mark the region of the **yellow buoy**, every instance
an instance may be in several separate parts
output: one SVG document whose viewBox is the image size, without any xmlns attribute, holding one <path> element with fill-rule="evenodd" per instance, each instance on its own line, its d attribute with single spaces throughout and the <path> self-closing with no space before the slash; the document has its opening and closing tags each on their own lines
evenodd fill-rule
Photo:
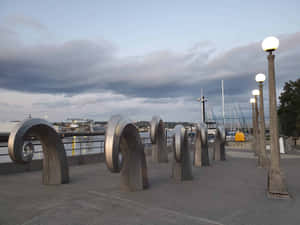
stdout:
<svg viewBox="0 0 300 225">
<path fill-rule="evenodd" d="M 243 132 L 237 131 L 235 135 L 235 141 L 238 142 L 244 142 L 245 140 L 245 136 Z"/>
</svg>

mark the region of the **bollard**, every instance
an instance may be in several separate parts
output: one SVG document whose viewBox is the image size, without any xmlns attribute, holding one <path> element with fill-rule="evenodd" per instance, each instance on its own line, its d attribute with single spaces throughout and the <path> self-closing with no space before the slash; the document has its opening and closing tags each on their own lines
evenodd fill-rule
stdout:
<svg viewBox="0 0 300 225">
<path fill-rule="evenodd" d="M 87 143 L 83 144 L 83 154 L 87 153 L 86 152 L 86 148 L 91 149 L 91 145 L 92 147 L 90 140 L 92 139 L 90 137 L 84 136 L 84 139 L 88 139 L 84 141 L 87 141 Z M 81 149 L 81 146 L 80 147 Z"/>
<path fill-rule="evenodd" d="M 166 142 L 166 138 L 165 129 L 163 121 L 160 117 L 156 116 L 153 116 L 151 121 L 150 124 L 150 136 L 152 144 L 152 160 L 159 163 L 168 162 L 168 155 Z"/>
<path fill-rule="evenodd" d="M 204 124 L 197 124 L 196 131 L 195 152 L 194 150 L 194 166 L 196 167 L 209 166 L 209 160 L 208 145 L 208 141 L 207 139 L 208 135 L 207 126 Z"/>
<path fill-rule="evenodd" d="M 215 140 L 214 145 L 214 160 L 218 160 L 223 161 L 226 159 L 225 150 L 225 130 L 223 126 L 218 126 L 216 130 Z"/>
<path fill-rule="evenodd" d="M 194 179 L 193 178 L 192 173 L 192 165 L 190 157 L 190 153 L 188 147 L 188 137 L 187 132 L 183 126 L 181 125 L 176 125 L 174 129 L 173 140 L 173 150 L 174 156 L 172 168 L 172 178 L 177 181 L 190 180 Z"/>
<path fill-rule="evenodd" d="M 117 173 L 121 172 L 121 189 L 128 191 L 138 191 L 144 189 L 148 187 L 148 182 L 147 167 L 146 160 L 144 152 L 144 146 L 142 143 L 137 127 L 129 120 L 124 118 L 119 115 L 115 115 L 117 116 L 112 116 L 108 123 L 106 132 L 105 137 L 104 149 L 106 164 L 108 168 L 111 172 Z"/>
<path fill-rule="evenodd" d="M 279 146 L 280 154 L 285 154 L 286 153 L 285 150 L 285 141 L 283 137 L 279 137 Z"/>
<path fill-rule="evenodd" d="M 32 157 L 28 158 L 24 153 L 23 146 L 27 139 L 33 136 L 39 139 L 41 143 L 44 155 L 43 162 L 43 184 L 61 184 L 69 182 L 69 177 L 68 164 L 64 146 L 59 136 L 51 124 L 46 121 L 42 119 L 27 119 L 19 124 L 11 131 L 8 142 L 8 147 L 9 155 L 12 160 L 17 163 L 30 163 Z"/>
<path fill-rule="evenodd" d="M 72 143 L 72 156 L 76 155 L 75 154 L 76 140 L 76 136 L 73 136 Z"/>
</svg>

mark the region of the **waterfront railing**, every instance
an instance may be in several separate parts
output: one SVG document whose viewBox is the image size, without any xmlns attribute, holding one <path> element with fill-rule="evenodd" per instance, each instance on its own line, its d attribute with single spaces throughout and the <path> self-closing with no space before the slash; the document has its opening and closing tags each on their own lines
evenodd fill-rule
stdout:
<svg viewBox="0 0 300 225">
<path fill-rule="evenodd" d="M 100 154 L 104 153 L 104 143 L 105 137 L 103 134 L 95 133 L 89 133 L 79 134 L 74 133 L 68 134 L 61 135 L 62 141 L 64 145 L 67 156 L 73 156 L 93 154 Z M 11 162 L 8 152 L 8 145 L 7 141 L 5 142 L 0 142 L 0 163 L 4 163 Z M 34 147 L 34 153 L 33 160 L 39 159 L 43 159 L 43 152 L 41 144 L 38 140 L 30 140 Z M 148 133 L 141 133 L 141 137 L 143 144 L 147 147 L 151 147 L 151 141 Z M 167 140 L 167 144 L 171 144 L 171 136 L 168 136 Z"/>
</svg>

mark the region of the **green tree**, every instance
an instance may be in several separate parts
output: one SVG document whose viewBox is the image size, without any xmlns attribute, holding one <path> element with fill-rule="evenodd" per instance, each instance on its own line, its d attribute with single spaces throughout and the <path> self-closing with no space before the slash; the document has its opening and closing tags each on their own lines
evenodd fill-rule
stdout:
<svg viewBox="0 0 300 225">
<path fill-rule="evenodd" d="M 295 80 L 297 81 L 290 81 L 285 83 L 283 91 L 279 97 L 280 103 L 279 109 L 278 110 L 278 114 L 280 123 L 280 127 L 283 134 L 287 136 L 299 137 L 300 135 L 300 79 Z"/>
</svg>

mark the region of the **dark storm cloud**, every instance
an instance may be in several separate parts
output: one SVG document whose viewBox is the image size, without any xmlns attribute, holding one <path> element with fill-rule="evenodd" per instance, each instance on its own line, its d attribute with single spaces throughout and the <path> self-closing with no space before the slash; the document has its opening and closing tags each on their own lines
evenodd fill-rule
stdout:
<svg viewBox="0 0 300 225">
<path fill-rule="evenodd" d="M 221 78 L 225 83 L 225 91 L 227 95 L 248 95 L 249 91 L 255 87 L 254 75 L 259 72 L 266 72 L 267 61 L 266 54 L 261 50 L 260 43 L 252 43 L 246 46 L 237 47 L 222 53 L 217 53 L 211 42 L 201 42 L 185 52 L 162 51 L 136 57 L 119 58 L 115 47 L 107 41 L 94 42 L 86 40 L 69 41 L 60 45 L 54 45 L 27 47 L 15 47 L 0 43 L 0 88 L 35 93 L 48 93 L 52 94 L 63 93 L 67 95 L 73 95 L 90 92 L 107 91 L 136 97 L 155 98 L 186 96 L 199 96 L 201 87 L 206 95 L 215 95 L 221 92 L 220 83 Z M 276 62 L 278 66 L 277 75 L 279 82 L 287 78 L 292 79 L 299 77 L 300 66 L 298 62 L 300 55 L 300 32 L 292 35 L 281 36 L 281 43 Z M 0 29 L 0 36 L 6 30 Z M 15 35 L 10 32 L 10 36 Z"/>
</svg>

